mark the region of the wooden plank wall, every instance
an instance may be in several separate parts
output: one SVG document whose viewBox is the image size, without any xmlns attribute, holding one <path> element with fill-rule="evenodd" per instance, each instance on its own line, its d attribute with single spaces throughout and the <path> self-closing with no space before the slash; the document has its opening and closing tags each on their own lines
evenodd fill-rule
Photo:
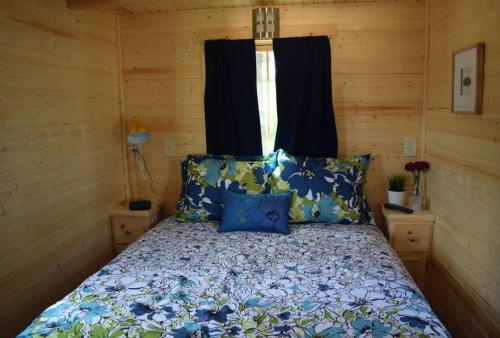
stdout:
<svg viewBox="0 0 500 338">
<path fill-rule="evenodd" d="M 403 137 L 416 136 L 419 147 L 422 128 L 423 75 L 424 67 L 424 0 L 383 3 L 349 3 L 307 6 L 280 6 L 281 36 L 332 35 L 334 108 L 340 143 L 340 156 L 372 152 L 374 159 L 369 176 L 369 198 L 371 205 L 378 210 L 378 203 L 386 200 L 385 178 L 388 173 L 401 170 L 408 158 L 403 157 Z M 126 116 L 140 115 L 153 133 L 152 141 L 144 147 L 145 156 L 167 212 L 173 212 L 180 188 L 179 157 L 189 153 L 205 153 L 205 143 L 203 101 L 204 79 L 203 41 L 207 39 L 226 38 L 251 38 L 251 8 L 233 8 L 232 9 L 200 10 L 128 15 L 122 15 L 120 19 Z M 163 153 L 163 141 L 167 138 L 175 141 L 176 156 L 165 157 Z"/>
<path fill-rule="evenodd" d="M 118 83 L 116 17 L 110 13 L 87 11 L 78 12 L 66 9 L 65 0 L 29 0 L 17 1 L 1 0 L 0 5 L 0 294 L 0 337 L 11 337 L 30 322 L 43 309 L 63 296 L 111 257 L 111 241 L 107 207 L 124 197 L 122 149 Z"/>
<path fill-rule="evenodd" d="M 432 163 L 428 178 L 428 194 L 431 208 L 437 215 L 433 247 L 435 259 L 457 280 L 468 293 L 467 297 L 473 299 L 490 319 L 500 325 L 500 123 L 500 25 L 500 2 L 484 0 L 431 0 L 429 11 L 429 58 L 428 67 L 425 156 Z M 452 52 L 479 42 L 486 42 L 484 98 L 483 103 L 484 111 L 481 116 L 451 113 Z M 440 283 L 441 287 L 431 288 L 431 300 L 437 311 L 443 315 L 458 336 L 480 337 L 488 335 L 488 329 L 476 330 L 466 311 L 461 312 L 460 307 L 470 311 L 471 307 L 457 304 L 459 298 L 450 296 L 457 290 L 451 289 L 445 290 L 445 284 Z"/>
</svg>

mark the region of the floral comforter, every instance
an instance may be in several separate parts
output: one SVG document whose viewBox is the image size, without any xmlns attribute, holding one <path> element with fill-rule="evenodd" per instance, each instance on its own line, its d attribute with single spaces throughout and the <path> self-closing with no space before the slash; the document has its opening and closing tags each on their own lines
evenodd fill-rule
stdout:
<svg viewBox="0 0 500 338">
<path fill-rule="evenodd" d="M 180 223 L 167 219 L 149 232 L 63 299 L 43 312 L 20 336 L 79 337 L 254 337 L 404 337 L 449 336 L 444 326 L 431 310 L 428 304 L 379 230 L 373 226 L 306 224 L 291 225 L 291 235 L 247 232 L 217 233 L 215 223 Z"/>
</svg>

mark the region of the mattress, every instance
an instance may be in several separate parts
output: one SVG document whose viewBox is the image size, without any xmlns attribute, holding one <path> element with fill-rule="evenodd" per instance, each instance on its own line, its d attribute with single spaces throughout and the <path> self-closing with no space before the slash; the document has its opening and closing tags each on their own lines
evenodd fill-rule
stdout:
<svg viewBox="0 0 500 338">
<path fill-rule="evenodd" d="M 321 337 L 450 336 L 433 311 L 377 227 L 368 225 L 357 226 L 349 225 L 299 224 L 291 225 L 291 235 L 249 232 L 218 233 L 214 223 L 180 223 L 168 218 L 146 234 L 103 268 L 85 281 L 74 291 L 42 313 L 20 336 L 58 336 L 62 332 L 79 336 L 118 337 Z"/>
</svg>

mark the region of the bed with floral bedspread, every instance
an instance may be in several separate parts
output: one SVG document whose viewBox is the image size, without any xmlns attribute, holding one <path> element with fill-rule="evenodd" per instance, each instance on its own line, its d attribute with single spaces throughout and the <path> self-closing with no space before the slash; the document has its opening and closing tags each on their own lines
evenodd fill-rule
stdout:
<svg viewBox="0 0 500 338">
<path fill-rule="evenodd" d="M 169 218 L 158 225 L 63 299 L 43 312 L 20 336 L 79 337 L 260 337 L 404 337 L 450 336 L 436 316 L 379 230 L 374 226 L 307 224 L 291 225 L 291 235 L 249 232 L 218 233 L 214 223 L 179 223 Z"/>
</svg>

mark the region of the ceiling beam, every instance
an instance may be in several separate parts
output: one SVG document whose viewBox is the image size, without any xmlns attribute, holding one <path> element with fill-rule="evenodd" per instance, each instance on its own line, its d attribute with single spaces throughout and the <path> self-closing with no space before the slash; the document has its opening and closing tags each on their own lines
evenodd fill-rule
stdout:
<svg viewBox="0 0 500 338">
<path fill-rule="evenodd" d="M 68 8 L 75 10 L 84 9 L 111 9 L 117 7 L 148 2 L 152 0 L 66 0 L 67 9 Z"/>
</svg>

